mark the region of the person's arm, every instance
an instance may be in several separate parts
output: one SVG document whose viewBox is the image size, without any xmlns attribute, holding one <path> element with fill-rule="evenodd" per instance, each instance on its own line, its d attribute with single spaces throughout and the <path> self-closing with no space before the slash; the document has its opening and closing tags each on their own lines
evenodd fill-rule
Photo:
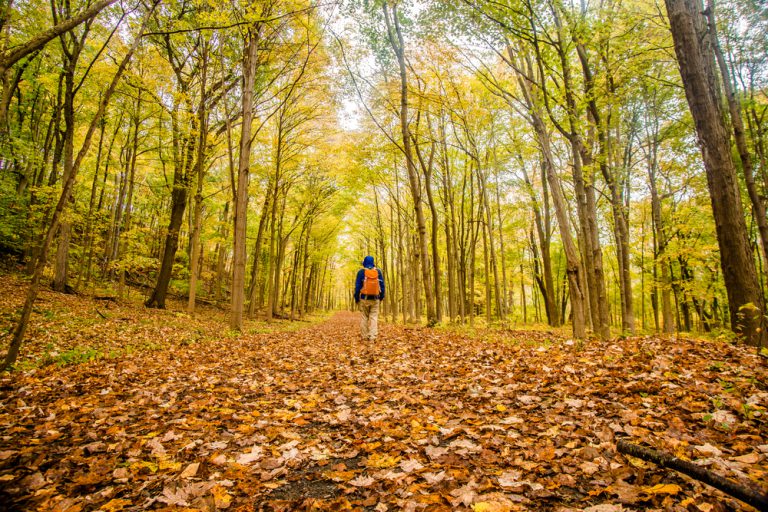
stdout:
<svg viewBox="0 0 768 512">
<path fill-rule="evenodd" d="M 354 296 L 355 303 L 358 303 L 360 299 L 360 292 L 362 288 L 363 284 L 364 276 L 364 270 L 359 270 L 356 277 Z"/>
<path fill-rule="evenodd" d="M 377 268 L 379 276 L 380 288 L 379 300 L 384 300 L 385 294 L 385 284 L 382 271 L 381 270 Z"/>
</svg>

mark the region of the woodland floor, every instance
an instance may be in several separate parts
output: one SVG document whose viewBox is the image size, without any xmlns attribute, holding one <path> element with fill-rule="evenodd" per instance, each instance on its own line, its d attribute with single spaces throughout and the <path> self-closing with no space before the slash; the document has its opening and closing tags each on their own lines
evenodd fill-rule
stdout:
<svg viewBox="0 0 768 512">
<path fill-rule="evenodd" d="M 609 512 L 619 510 L 752 510 L 731 497 L 670 470 L 616 453 L 615 442 L 620 436 L 700 463 L 726 477 L 745 479 L 768 488 L 768 368 L 755 351 L 721 342 L 650 337 L 576 343 L 554 333 L 527 331 L 488 331 L 466 336 L 447 329 L 421 329 L 384 324 L 379 340 L 371 346 L 357 339 L 357 314 L 340 313 L 320 323 L 251 324 L 242 336 L 227 331 L 223 313 L 207 308 L 193 317 L 178 312 L 146 310 L 136 304 L 104 302 L 44 292 L 38 303 L 20 371 L 0 376 L 0 509 L 53 511 L 184 510 L 540 510 Z M 24 294 L 23 284 L 16 278 L 0 275 L 0 329 L 8 329 Z"/>
</svg>

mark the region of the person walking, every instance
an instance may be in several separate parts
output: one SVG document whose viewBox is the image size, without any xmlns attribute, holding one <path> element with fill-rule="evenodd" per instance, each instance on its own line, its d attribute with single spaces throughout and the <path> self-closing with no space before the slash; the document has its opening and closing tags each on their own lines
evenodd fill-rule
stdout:
<svg viewBox="0 0 768 512">
<path fill-rule="evenodd" d="M 365 340 L 374 341 L 378 334 L 378 317 L 380 301 L 384 300 L 385 294 L 385 286 L 382 271 L 375 267 L 373 256 L 366 256 L 362 262 L 363 268 L 358 271 L 356 278 L 354 296 L 355 302 L 358 306 L 362 314 L 361 322 L 360 326 L 362 339 Z"/>
</svg>

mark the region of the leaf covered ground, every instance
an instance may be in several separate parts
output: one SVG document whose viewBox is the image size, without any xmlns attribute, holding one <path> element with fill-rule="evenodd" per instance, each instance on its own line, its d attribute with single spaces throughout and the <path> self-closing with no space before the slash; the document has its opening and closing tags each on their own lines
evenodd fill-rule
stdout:
<svg viewBox="0 0 768 512">
<path fill-rule="evenodd" d="M 720 342 L 649 337 L 577 343 L 554 334 L 513 331 L 470 337 L 453 332 L 385 325 L 375 345 L 357 339 L 357 314 L 340 313 L 320 324 L 253 326 L 244 334 L 227 333 L 223 314 L 205 310 L 194 317 L 122 304 L 104 305 L 91 299 L 44 293 L 35 315 L 29 344 L 24 347 L 27 369 L 0 378 L 0 509 L 45 511 L 128 510 L 472 510 L 476 511 L 541 510 L 608 512 L 622 510 L 722 511 L 751 509 L 740 502 L 676 472 L 616 453 L 615 442 L 622 437 L 697 462 L 722 475 L 768 487 L 768 369 L 754 351 Z M 8 326 L 21 292 L 0 297 L 4 326 Z M 92 355 L 61 359 L 77 347 Z M 4 276 L 2 284 L 11 290 L 24 289 Z"/>
</svg>

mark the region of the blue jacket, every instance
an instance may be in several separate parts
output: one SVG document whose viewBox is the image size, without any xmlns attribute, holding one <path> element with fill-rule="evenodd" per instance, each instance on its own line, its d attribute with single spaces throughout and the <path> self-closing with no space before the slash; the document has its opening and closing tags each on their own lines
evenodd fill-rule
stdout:
<svg viewBox="0 0 768 512">
<path fill-rule="evenodd" d="M 364 269 L 360 269 L 357 274 L 356 278 L 354 295 L 354 299 L 356 303 L 360 301 L 360 294 L 364 281 L 364 270 L 367 268 L 375 268 L 373 256 L 366 256 L 363 262 Z M 378 300 L 383 300 L 385 296 L 385 285 L 382 273 L 380 269 L 376 268 L 379 277 L 380 291 L 378 296 Z"/>
</svg>

